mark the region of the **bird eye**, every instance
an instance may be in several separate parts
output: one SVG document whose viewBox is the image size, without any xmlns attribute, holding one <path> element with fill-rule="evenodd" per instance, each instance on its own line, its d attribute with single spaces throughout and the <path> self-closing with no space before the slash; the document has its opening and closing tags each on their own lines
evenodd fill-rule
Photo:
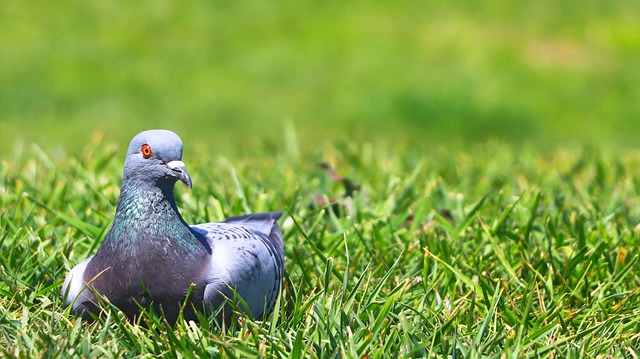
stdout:
<svg viewBox="0 0 640 359">
<path fill-rule="evenodd" d="M 143 144 L 141 148 L 141 152 L 144 158 L 148 158 L 151 157 L 152 153 L 152 151 L 151 147 L 147 144 Z"/>
</svg>

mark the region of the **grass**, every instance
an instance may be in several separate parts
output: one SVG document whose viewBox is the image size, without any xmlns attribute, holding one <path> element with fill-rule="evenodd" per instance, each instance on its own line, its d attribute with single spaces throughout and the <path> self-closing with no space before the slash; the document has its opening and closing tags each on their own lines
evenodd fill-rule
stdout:
<svg viewBox="0 0 640 359">
<path fill-rule="evenodd" d="M 286 285 L 274 314 L 262 322 L 243 320 L 224 331 L 211 327 L 206 320 L 199 324 L 180 322 L 173 328 L 151 313 L 142 319 L 146 324 L 128 322 L 116 309 L 91 325 L 72 317 L 60 299 L 61 282 L 71 266 L 95 251 L 113 217 L 125 147 L 95 141 L 85 145 L 84 151 L 57 162 L 38 146 L 25 147 L 2 159 L 0 267 L 0 352 L 7 357 L 265 357 L 450 357 L 563 357 L 567 358 L 638 357 L 640 340 L 640 270 L 638 259 L 640 212 L 637 171 L 640 153 L 628 152 L 621 156 L 590 150 L 560 150 L 544 155 L 530 148 L 483 145 L 470 152 L 438 149 L 426 156 L 410 151 L 390 152 L 382 146 L 335 143 L 313 153 L 304 150 L 288 152 L 264 148 L 257 157 L 231 160 L 187 147 L 184 158 L 194 179 L 193 191 L 177 186 L 178 204 L 187 222 L 213 221 L 244 212 L 284 209 L 290 211 L 282 223 L 286 247 Z M 337 173 L 361 187 L 349 197 L 343 197 L 346 187 L 309 159 L 314 157 L 333 164 Z"/>
</svg>

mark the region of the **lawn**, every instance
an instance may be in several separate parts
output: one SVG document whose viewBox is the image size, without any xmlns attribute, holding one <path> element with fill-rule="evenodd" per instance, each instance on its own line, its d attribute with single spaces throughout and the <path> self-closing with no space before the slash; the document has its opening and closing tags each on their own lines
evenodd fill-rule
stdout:
<svg viewBox="0 0 640 359">
<path fill-rule="evenodd" d="M 640 160 L 638 152 L 615 158 L 591 152 L 557 152 L 552 156 L 542 156 L 524 148 L 515 153 L 499 146 L 483 146 L 473 153 L 434 151 L 428 158 L 402 153 L 390 154 L 379 147 L 348 144 L 326 147 L 322 159 L 334 164 L 336 173 L 361 187 L 346 198 L 344 182 L 333 182 L 325 169 L 288 154 L 265 151 L 260 160 L 230 161 L 187 150 L 185 158 L 195 181 L 193 191 L 178 187 L 178 205 L 188 223 L 214 221 L 237 213 L 282 209 L 290 212 L 282 222 L 286 248 L 287 284 L 274 315 L 263 322 L 243 321 L 223 332 L 206 324 L 180 323 L 172 328 L 153 315 L 144 318 L 146 327 L 126 321 L 117 311 L 91 325 L 70 316 L 61 301 L 60 288 L 64 275 L 74 263 L 93 253 L 108 227 L 114 211 L 122 165 L 122 149 L 99 142 L 88 143 L 83 154 L 55 163 L 36 146 L 2 163 L 2 205 L 0 335 L 5 356 L 110 356 L 162 355 L 172 357 L 208 356 L 357 357 L 480 357 L 595 357 L 601 354 L 635 357 L 640 339 L 640 280 L 637 249 L 640 218 L 636 173 Z M 317 196 L 334 203 L 320 206 Z"/>
<path fill-rule="evenodd" d="M 27 0 L 10 2 L 0 9 L 0 284 L 0 352 L 7 357 L 323 357 L 543 358 L 638 357 L 640 353 L 640 197 L 640 131 L 636 131 L 640 118 L 640 6 L 634 2 L 485 2 L 482 6 L 461 0 L 444 4 L 409 1 L 356 3 L 243 2 L 40 2 Z M 91 325 L 73 317 L 61 302 L 61 284 L 69 268 L 96 251 L 113 219 L 127 143 L 140 130 L 157 127 L 175 130 L 185 142 L 184 160 L 194 181 L 193 190 L 177 185 L 177 204 L 187 223 L 214 221 L 244 213 L 282 209 L 285 244 L 286 284 L 274 313 L 264 321 L 242 320 L 223 331 L 206 321 L 169 325 L 150 312 L 134 324 L 115 309 Z"/>
</svg>

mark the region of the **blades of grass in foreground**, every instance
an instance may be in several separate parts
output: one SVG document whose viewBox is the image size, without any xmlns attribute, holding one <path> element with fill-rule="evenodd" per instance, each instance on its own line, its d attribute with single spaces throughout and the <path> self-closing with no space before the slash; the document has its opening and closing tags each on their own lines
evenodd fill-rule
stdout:
<svg viewBox="0 0 640 359">
<path fill-rule="evenodd" d="M 103 230 L 100 228 L 67 215 L 59 211 L 53 209 L 36 199 L 32 195 L 26 194 L 28 199 L 44 209 L 55 215 L 62 220 L 68 224 L 79 230 L 86 235 L 91 238 L 97 239 L 100 235 Z"/>
<path fill-rule="evenodd" d="M 487 335 L 489 326 L 491 321 L 495 320 L 494 315 L 501 298 L 502 290 L 500 283 L 498 283 L 493 294 L 491 303 L 489 303 L 489 309 L 481 325 L 475 338 L 473 343 L 475 348 L 480 348 L 482 341 Z"/>
<path fill-rule="evenodd" d="M 518 285 L 523 286 L 523 285 L 515 271 L 511 265 L 508 261 L 504 252 L 491 233 L 489 229 L 484 223 L 480 217 L 478 220 L 481 225 L 486 236 L 489 240 L 494 253 L 498 258 L 503 267 L 507 272 L 509 274 L 509 278 L 504 279 L 515 281 Z"/>
<path fill-rule="evenodd" d="M 371 292 L 367 299 L 364 303 L 364 307 L 366 308 L 374 302 L 377 298 L 383 287 L 386 285 L 389 278 L 398 264 L 400 259 L 400 256 L 394 263 L 386 272 L 382 278 L 379 281 Z"/>
<path fill-rule="evenodd" d="M 489 194 L 488 193 L 483 196 L 473 205 L 472 209 L 467 212 L 464 219 L 461 223 L 455 230 L 454 234 L 452 235 L 456 238 L 460 236 L 462 232 L 466 230 L 476 218 L 478 212 L 484 203 L 487 198 Z"/>
<path fill-rule="evenodd" d="M 446 262 L 434 254 L 429 251 L 428 248 L 424 248 L 425 256 L 431 257 L 435 259 L 435 260 L 443 265 L 455 275 L 459 279 L 469 287 L 473 290 L 474 293 L 479 296 L 485 298 L 486 294 L 482 287 L 476 283 L 470 278 L 464 274 L 459 270 Z"/>
<path fill-rule="evenodd" d="M 287 207 L 287 210 L 292 219 L 295 226 L 299 232 L 312 249 L 315 255 L 316 255 L 321 259 L 323 263 L 324 263 L 326 267 L 329 261 L 329 258 L 325 256 L 323 252 L 316 246 L 292 214 Z M 336 278 L 342 279 L 343 276 L 336 267 L 331 266 L 331 272 Z"/>
</svg>

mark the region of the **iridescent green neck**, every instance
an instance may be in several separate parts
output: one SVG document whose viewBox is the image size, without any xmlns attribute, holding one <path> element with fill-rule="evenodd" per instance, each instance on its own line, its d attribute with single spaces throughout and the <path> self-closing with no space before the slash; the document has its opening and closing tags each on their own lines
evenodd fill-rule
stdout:
<svg viewBox="0 0 640 359">
<path fill-rule="evenodd" d="M 163 190 L 156 186 L 123 182 L 114 220 L 105 240 L 112 248 L 118 247 L 126 251 L 135 251 L 142 247 L 152 251 L 156 243 L 162 243 L 162 247 L 166 247 L 168 242 L 172 246 L 177 246 L 187 250 L 197 251 L 201 244 L 179 214 L 173 195 L 173 184 Z"/>
</svg>

